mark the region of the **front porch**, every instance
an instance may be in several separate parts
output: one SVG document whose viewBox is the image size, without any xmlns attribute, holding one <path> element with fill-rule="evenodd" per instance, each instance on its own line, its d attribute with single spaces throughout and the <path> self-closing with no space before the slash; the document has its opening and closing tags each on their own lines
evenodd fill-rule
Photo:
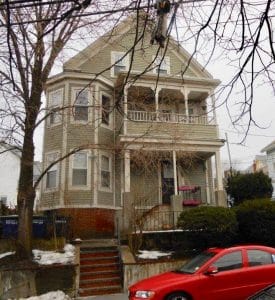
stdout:
<svg viewBox="0 0 275 300">
<path fill-rule="evenodd" d="M 216 159 L 216 173 L 221 176 L 219 165 L 219 157 L 212 153 L 206 152 L 195 152 L 191 153 L 180 151 L 126 150 L 124 158 L 124 173 L 122 185 L 124 189 L 122 196 L 123 202 L 123 210 L 124 228 L 131 228 L 135 230 L 143 230 L 147 231 L 176 229 L 178 216 L 184 210 L 195 206 L 202 205 L 225 206 L 224 199 L 217 197 L 217 193 L 218 187 L 222 192 L 222 186 L 221 177 L 214 180 L 212 172 L 212 161 L 211 157 L 214 155 Z"/>
</svg>

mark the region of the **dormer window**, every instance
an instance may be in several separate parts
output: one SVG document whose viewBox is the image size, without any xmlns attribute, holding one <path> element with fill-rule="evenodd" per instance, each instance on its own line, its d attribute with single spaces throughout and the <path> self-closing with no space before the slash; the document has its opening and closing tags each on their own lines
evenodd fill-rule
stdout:
<svg viewBox="0 0 275 300">
<path fill-rule="evenodd" d="M 111 74 L 113 77 L 118 75 L 121 71 L 126 71 L 128 70 L 129 62 L 129 56 L 124 52 L 111 52 L 111 62 L 113 66 L 111 70 Z"/>
<path fill-rule="evenodd" d="M 154 72 L 157 74 L 163 75 L 167 75 L 170 74 L 170 57 L 166 57 L 160 56 L 157 57 L 153 56 L 153 60 L 155 59 L 155 67 Z"/>
</svg>

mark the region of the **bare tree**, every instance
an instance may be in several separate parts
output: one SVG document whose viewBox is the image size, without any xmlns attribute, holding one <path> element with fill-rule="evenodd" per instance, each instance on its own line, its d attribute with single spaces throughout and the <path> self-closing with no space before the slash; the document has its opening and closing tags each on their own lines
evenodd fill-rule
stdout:
<svg viewBox="0 0 275 300">
<path fill-rule="evenodd" d="M 106 24 L 111 27 L 126 15 L 132 12 L 139 14 L 140 8 L 157 17 L 152 0 L 125 1 L 113 1 L 110 8 L 110 2 L 85 0 L 81 1 L 58 1 L 49 2 L 25 1 L 26 2 L 10 1 L 0 2 L 0 91 L 3 102 L 0 109 L 2 141 L 3 139 L 21 147 L 22 151 L 21 168 L 18 191 L 19 228 L 17 254 L 21 258 L 31 258 L 31 238 L 33 206 L 35 194 L 35 185 L 33 185 L 34 137 L 35 130 L 42 120 L 38 120 L 42 105 L 42 96 L 46 82 L 57 59 L 76 33 L 80 34 L 87 33 L 100 34 L 99 26 L 104 29 Z M 272 21 L 274 17 L 274 1 L 259 2 L 255 0 L 247 2 L 234 0 L 230 1 L 218 0 L 213 1 L 189 0 L 171 1 L 171 11 L 167 26 L 168 33 L 173 32 L 179 43 L 193 43 L 194 47 L 189 61 L 182 69 L 183 76 L 194 57 L 205 57 L 205 66 L 217 55 L 227 55 L 236 66 L 236 74 L 229 83 L 220 89 L 220 94 L 225 93 L 224 103 L 226 104 L 234 88 L 241 89 L 243 93 L 243 99 L 239 104 L 241 110 L 239 116 L 232 121 L 237 122 L 244 117 L 248 120 L 247 131 L 251 123 L 255 123 L 252 109 L 255 86 L 259 80 L 265 80 L 272 85 L 274 81 L 274 61 L 275 57 Z M 133 46 L 125 55 L 129 54 L 132 60 L 136 45 L 145 36 L 138 34 L 138 28 Z M 152 68 L 153 61 L 144 72 Z M 116 108 L 121 111 L 117 100 Z M 97 29 L 90 24 L 97 24 Z M 68 155 L 82 149 L 81 147 Z M 169 34 L 166 40 L 169 42 Z M 129 71 L 131 71 L 131 59 Z"/>
</svg>

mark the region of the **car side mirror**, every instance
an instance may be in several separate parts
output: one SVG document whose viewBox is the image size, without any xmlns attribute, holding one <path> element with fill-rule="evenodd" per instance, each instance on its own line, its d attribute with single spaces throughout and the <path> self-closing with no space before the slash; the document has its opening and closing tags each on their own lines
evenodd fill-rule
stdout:
<svg viewBox="0 0 275 300">
<path fill-rule="evenodd" d="M 216 266 L 212 265 L 208 267 L 208 269 L 203 273 L 206 275 L 211 275 L 219 273 L 218 272 L 218 268 Z"/>
</svg>

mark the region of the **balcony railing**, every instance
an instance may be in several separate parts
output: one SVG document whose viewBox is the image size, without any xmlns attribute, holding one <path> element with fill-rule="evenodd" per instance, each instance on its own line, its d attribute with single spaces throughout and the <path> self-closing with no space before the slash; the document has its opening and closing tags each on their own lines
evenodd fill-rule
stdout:
<svg viewBox="0 0 275 300">
<path fill-rule="evenodd" d="M 208 116 L 204 115 L 195 115 L 187 116 L 184 114 L 170 113 L 158 112 L 138 111 L 134 111 L 130 110 L 127 115 L 129 120 L 139 122 L 158 122 L 173 123 L 192 124 L 211 125 L 215 125 L 214 119 L 210 119 Z"/>
</svg>

